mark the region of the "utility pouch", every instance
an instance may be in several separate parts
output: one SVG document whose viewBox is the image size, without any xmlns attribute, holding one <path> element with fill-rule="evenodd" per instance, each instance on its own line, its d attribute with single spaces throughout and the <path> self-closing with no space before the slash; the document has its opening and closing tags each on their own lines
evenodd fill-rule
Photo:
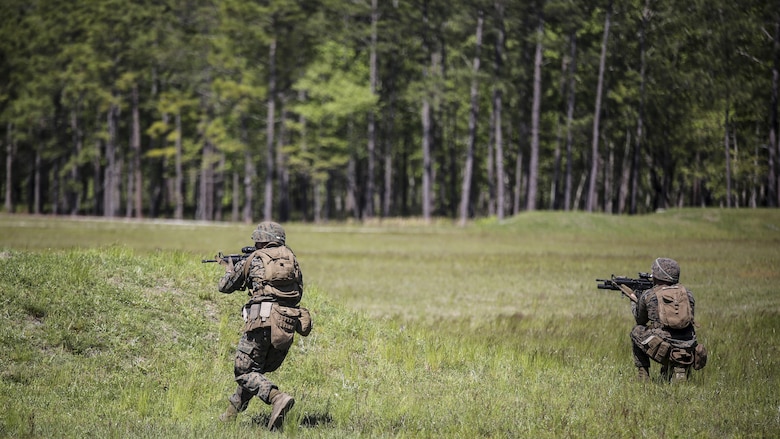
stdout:
<svg viewBox="0 0 780 439">
<path fill-rule="evenodd" d="M 694 370 L 699 370 L 705 367 L 707 363 L 708 354 L 707 350 L 705 346 L 701 344 L 697 344 L 694 350 L 693 361 L 693 366 Z"/>
<path fill-rule="evenodd" d="M 271 325 L 271 343 L 275 348 L 286 352 L 292 344 L 295 330 L 299 323 L 300 311 L 298 308 L 286 307 L 275 304 L 271 310 L 270 321 Z"/>
<path fill-rule="evenodd" d="M 270 322 L 271 310 L 273 303 L 265 301 L 264 302 L 247 304 L 243 310 L 243 314 L 245 322 L 244 332 L 248 332 L 255 329 L 268 326 Z"/>
<path fill-rule="evenodd" d="M 296 331 L 303 336 L 308 336 L 312 328 L 312 322 L 310 313 L 307 308 L 299 307 L 300 315 L 298 320 L 298 324 L 296 327 Z"/>
<path fill-rule="evenodd" d="M 661 363 L 665 362 L 669 353 L 671 346 L 670 344 L 664 341 L 659 336 L 651 335 L 641 343 L 645 348 L 645 352 L 655 361 Z"/>
<path fill-rule="evenodd" d="M 264 323 L 271 315 L 272 306 L 272 302 L 261 302 L 259 308 L 259 316 Z"/>
<path fill-rule="evenodd" d="M 694 361 L 694 356 L 692 352 L 687 349 L 673 348 L 670 353 L 669 358 L 670 362 L 680 365 L 687 366 L 691 365 Z"/>
<path fill-rule="evenodd" d="M 249 306 L 249 309 L 247 321 L 253 321 L 257 319 L 260 313 L 260 304 L 253 304 Z"/>
</svg>

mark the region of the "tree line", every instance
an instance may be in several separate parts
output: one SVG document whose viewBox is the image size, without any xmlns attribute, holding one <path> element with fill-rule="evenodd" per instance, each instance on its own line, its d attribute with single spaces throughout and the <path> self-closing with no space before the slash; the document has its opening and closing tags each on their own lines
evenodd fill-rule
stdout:
<svg viewBox="0 0 780 439">
<path fill-rule="evenodd" d="M 537 209 L 578 210 L 636 214 L 674 206 L 777 207 L 780 203 L 778 172 L 778 71 L 780 67 L 780 10 L 769 0 L 664 2 L 656 0 L 353 0 L 100 0 L 73 2 L 57 0 L 4 0 L 0 5 L 0 148 L 5 164 L 0 182 L 6 212 L 244 221 L 263 219 L 310 221 L 388 217 L 450 218 L 463 223 L 476 217 L 503 217 Z"/>
</svg>

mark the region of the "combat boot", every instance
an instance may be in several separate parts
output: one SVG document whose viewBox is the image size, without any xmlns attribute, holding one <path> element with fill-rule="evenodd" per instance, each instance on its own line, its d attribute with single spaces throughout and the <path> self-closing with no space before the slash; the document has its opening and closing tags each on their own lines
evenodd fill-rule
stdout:
<svg viewBox="0 0 780 439">
<path fill-rule="evenodd" d="M 684 367 L 675 366 L 672 370 L 670 381 L 673 383 L 683 382 L 687 381 L 687 369 Z"/>
<path fill-rule="evenodd" d="M 225 412 L 219 416 L 219 420 L 223 422 L 231 422 L 235 420 L 237 416 L 238 412 L 238 410 L 232 405 L 234 404 L 229 404 Z"/>
<path fill-rule="evenodd" d="M 640 382 L 645 382 L 649 381 L 650 377 L 648 368 L 644 367 L 637 367 L 638 371 L 637 380 Z"/>
<path fill-rule="evenodd" d="M 280 429 L 285 415 L 293 406 L 295 401 L 294 401 L 293 397 L 274 388 L 269 395 L 269 400 L 273 407 L 272 412 L 267 427 L 269 430 L 274 431 Z"/>
</svg>

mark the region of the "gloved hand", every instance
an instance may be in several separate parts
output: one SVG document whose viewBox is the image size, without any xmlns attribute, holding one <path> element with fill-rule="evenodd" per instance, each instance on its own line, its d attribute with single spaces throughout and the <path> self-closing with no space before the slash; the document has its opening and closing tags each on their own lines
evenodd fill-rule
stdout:
<svg viewBox="0 0 780 439">
<path fill-rule="evenodd" d="M 220 251 L 216 257 L 216 258 L 219 262 L 219 264 L 225 267 L 226 274 L 228 272 L 232 273 L 234 269 L 234 266 L 232 258 L 228 257 L 224 257 L 224 256 Z"/>
<path fill-rule="evenodd" d="M 638 299 L 632 289 L 627 286 L 622 284 L 618 284 L 613 281 L 613 285 L 617 286 L 625 296 L 629 298 L 633 303 L 636 303 Z"/>
</svg>

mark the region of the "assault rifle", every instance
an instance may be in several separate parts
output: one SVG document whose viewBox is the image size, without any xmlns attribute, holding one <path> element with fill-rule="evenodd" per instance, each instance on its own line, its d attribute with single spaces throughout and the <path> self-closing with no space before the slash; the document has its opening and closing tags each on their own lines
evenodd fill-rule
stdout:
<svg viewBox="0 0 780 439">
<path fill-rule="evenodd" d="M 247 258 L 256 250 L 257 250 L 255 246 L 246 246 L 241 248 L 242 254 L 236 254 L 224 255 L 220 252 L 216 255 L 216 259 L 203 259 L 201 263 L 216 263 L 224 260 L 225 261 L 231 260 L 234 264 L 239 261 Z"/>
<path fill-rule="evenodd" d="M 596 279 L 597 282 L 601 282 L 597 286 L 598 289 L 606 289 L 619 291 L 635 303 L 637 300 L 637 294 L 653 287 L 652 275 L 648 273 L 644 273 L 640 272 L 637 279 L 627 277 L 611 275 L 611 279 Z"/>
</svg>

